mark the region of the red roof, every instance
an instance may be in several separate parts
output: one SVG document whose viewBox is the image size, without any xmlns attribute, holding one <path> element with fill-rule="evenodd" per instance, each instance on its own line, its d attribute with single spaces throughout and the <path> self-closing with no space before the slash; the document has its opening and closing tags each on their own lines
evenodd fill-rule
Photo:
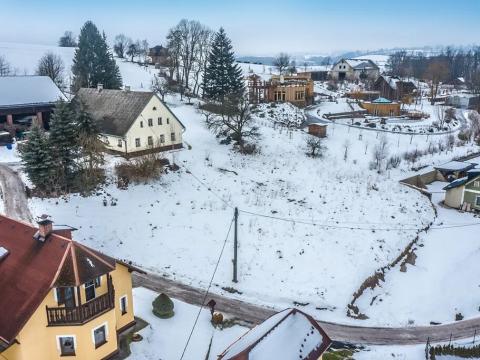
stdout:
<svg viewBox="0 0 480 360">
<path fill-rule="evenodd" d="M 34 239 L 34 235 L 38 229 L 29 224 L 0 215 L 0 246 L 7 250 L 8 254 L 0 260 L 0 288 L 2 292 L 0 299 L 0 340 L 10 345 L 25 324 L 53 287 L 64 286 L 78 286 L 93 279 L 98 276 L 109 272 L 115 269 L 115 259 L 102 254 L 63 236 L 66 232 L 51 233 L 44 242 Z"/>
</svg>

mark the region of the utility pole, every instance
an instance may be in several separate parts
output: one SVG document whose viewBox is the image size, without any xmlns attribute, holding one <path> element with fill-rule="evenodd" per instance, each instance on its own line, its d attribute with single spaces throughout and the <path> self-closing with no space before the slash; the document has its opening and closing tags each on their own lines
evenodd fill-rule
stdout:
<svg viewBox="0 0 480 360">
<path fill-rule="evenodd" d="M 234 249 L 233 270 L 233 282 L 236 283 L 238 282 L 237 275 L 237 264 L 238 260 L 237 256 L 238 240 L 238 209 L 239 208 L 235 207 L 234 212 L 234 223 L 235 221 L 234 228 Z"/>
</svg>

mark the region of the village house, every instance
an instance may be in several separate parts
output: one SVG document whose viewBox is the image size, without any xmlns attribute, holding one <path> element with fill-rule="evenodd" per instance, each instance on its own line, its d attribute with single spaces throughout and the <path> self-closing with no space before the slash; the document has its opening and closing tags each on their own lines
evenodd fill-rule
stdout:
<svg viewBox="0 0 480 360">
<path fill-rule="evenodd" d="M 375 81 L 371 89 L 379 92 L 380 96 L 386 98 L 404 102 L 408 102 L 409 98 L 413 97 L 417 90 L 417 88 L 413 82 L 408 80 L 403 80 L 397 77 L 382 75 Z"/>
<path fill-rule="evenodd" d="M 365 109 L 368 114 L 376 116 L 399 116 L 401 112 L 400 103 L 395 102 L 381 97 L 373 101 L 365 101 L 360 103 L 361 107 Z"/>
<path fill-rule="evenodd" d="M 140 155 L 150 152 L 156 152 L 183 148 L 182 137 L 185 127 L 182 123 L 164 102 L 154 92 L 144 92 L 130 91 L 128 87 L 124 90 L 106 90 L 100 85 L 96 88 L 81 88 L 73 100 L 75 105 L 81 103 L 85 106 L 86 110 L 97 123 L 100 129 L 101 139 L 108 151 L 121 154 L 127 157 Z"/>
<path fill-rule="evenodd" d="M 312 123 L 308 125 L 308 133 L 311 135 L 321 138 L 325 138 L 327 135 L 327 124 L 321 123 Z"/>
<path fill-rule="evenodd" d="M 0 308 L 0 358 L 11 360 L 49 360 L 72 356 L 76 359 L 86 360 L 107 359 L 118 353 L 118 342 L 117 335 L 135 324 L 133 308 L 131 271 L 141 271 L 122 261 L 115 259 L 74 241 L 71 237 L 72 228 L 55 229 L 49 217 L 43 216 L 38 223 L 38 227 L 0 215 Z"/>
<path fill-rule="evenodd" d="M 168 53 L 168 49 L 160 45 L 157 45 L 156 47 L 150 48 L 147 57 L 147 59 L 149 63 L 154 65 L 158 68 L 162 66 L 167 66 L 168 64 L 169 58 Z"/>
<path fill-rule="evenodd" d="M 28 131 L 33 122 L 48 129 L 50 117 L 55 107 L 56 102 L 60 100 L 67 101 L 66 97 L 48 76 L 5 76 L 0 78 L 0 132 L 7 132 L 13 137 L 21 138 L 24 132 Z"/>
<path fill-rule="evenodd" d="M 473 169 L 478 165 L 475 163 L 460 161 L 451 161 L 434 167 L 436 171 L 438 171 L 446 181 L 451 181 L 462 178 L 467 176 L 468 171 Z"/>
<path fill-rule="evenodd" d="M 342 59 L 335 64 L 330 71 L 329 75 L 332 80 L 342 81 L 346 80 L 350 81 L 365 80 L 367 79 L 372 80 L 376 80 L 380 73 L 380 69 L 372 60 L 368 59 Z"/>
<path fill-rule="evenodd" d="M 461 209 L 465 211 L 470 211 L 475 210 L 480 211 L 480 169 L 472 169 L 467 171 L 466 176 L 455 180 L 446 186 L 444 189 L 446 191 L 444 203 L 448 206 L 454 208 Z"/>
<path fill-rule="evenodd" d="M 472 94 L 458 94 L 454 95 L 446 96 L 445 104 L 451 106 L 458 108 L 467 109 L 480 109 L 480 95 Z"/>
<path fill-rule="evenodd" d="M 246 333 L 224 351 L 218 358 L 218 360 L 238 360 L 261 359 L 288 359 L 321 360 L 324 353 L 330 346 L 332 341 L 324 331 L 311 316 L 297 309 L 286 309 L 272 316 Z"/>
<path fill-rule="evenodd" d="M 248 89 L 249 101 L 252 103 L 269 102 L 288 102 L 300 107 L 304 107 L 312 104 L 314 99 L 314 83 L 308 72 L 303 75 L 291 75 L 287 76 L 281 75 L 273 75 L 269 81 L 263 81 L 260 76 L 253 74 L 248 77 Z"/>
</svg>

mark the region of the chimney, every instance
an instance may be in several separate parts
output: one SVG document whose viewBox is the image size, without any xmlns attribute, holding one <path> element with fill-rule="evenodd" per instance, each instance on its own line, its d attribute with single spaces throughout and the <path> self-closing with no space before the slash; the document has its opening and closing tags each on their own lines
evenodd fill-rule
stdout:
<svg viewBox="0 0 480 360">
<path fill-rule="evenodd" d="M 43 214 L 38 218 L 37 223 L 39 226 L 39 228 L 37 232 L 34 236 L 36 240 L 44 242 L 45 240 L 52 231 L 53 229 L 53 222 L 50 218 L 50 216 Z"/>
<path fill-rule="evenodd" d="M 129 92 L 131 89 L 131 87 L 126 85 L 124 87 L 124 91 L 127 92 Z"/>
<path fill-rule="evenodd" d="M 100 92 L 103 90 L 103 84 L 102 83 L 98 83 L 97 86 L 97 91 Z"/>
</svg>

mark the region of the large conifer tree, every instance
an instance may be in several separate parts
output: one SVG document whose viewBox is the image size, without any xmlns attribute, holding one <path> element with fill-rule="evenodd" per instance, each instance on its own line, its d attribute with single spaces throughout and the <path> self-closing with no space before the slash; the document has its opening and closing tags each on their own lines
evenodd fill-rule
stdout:
<svg viewBox="0 0 480 360">
<path fill-rule="evenodd" d="M 222 102 L 228 97 L 235 94 L 240 96 L 244 91 L 244 85 L 242 77 L 242 71 L 239 66 L 235 62 L 234 52 L 230 40 L 227 36 L 223 28 L 221 28 L 215 35 L 208 61 L 208 65 L 204 74 L 203 82 L 204 92 L 204 97 L 207 99 Z"/>
<path fill-rule="evenodd" d="M 73 89 L 77 90 L 82 87 L 96 87 L 100 82 L 107 89 L 119 89 L 122 85 L 122 79 L 119 69 L 107 44 L 105 39 L 94 24 L 90 21 L 87 21 L 82 28 L 79 37 L 78 48 L 76 49 L 72 67 L 72 72 L 74 76 L 73 81 Z"/>
<path fill-rule="evenodd" d="M 68 186 L 76 169 L 76 162 L 79 152 L 79 148 L 77 134 L 77 129 L 75 113 L 71 111 L 69 104 L 62 101 L 59 101 L 56 105 L 50 124 L 50 130 L 49 143 L 55 158 L 55 161 L 58 165 L 58 169 L 59 183 Z"/>
<path fill-rule="evenodd" d="M 55 180 L 56 167 L 47 138 L 43 130 L 37 125 L 33 125 L 29 134 L 26 142 L 23 146 L 19 148 L 23 166 L 31 182 L 40 190 L 49 190 Z"/>
</svg>

